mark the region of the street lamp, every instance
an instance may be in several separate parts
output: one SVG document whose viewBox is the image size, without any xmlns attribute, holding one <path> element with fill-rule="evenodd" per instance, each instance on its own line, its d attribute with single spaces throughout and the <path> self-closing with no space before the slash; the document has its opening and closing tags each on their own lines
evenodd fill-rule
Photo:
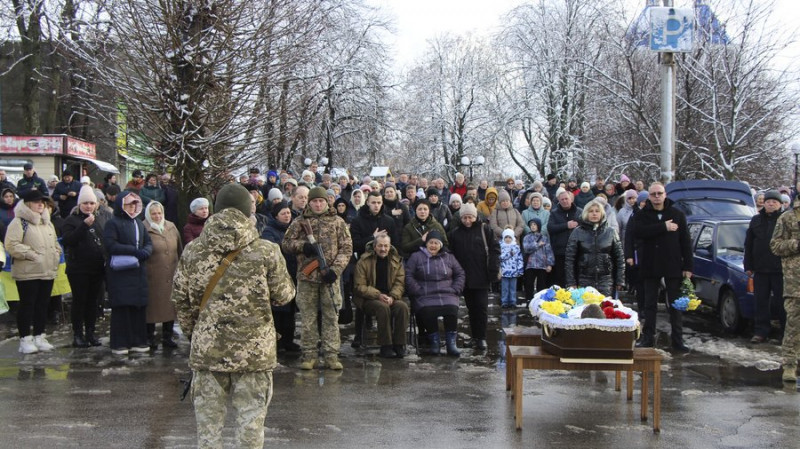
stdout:
<svg viewBox="0 0 800 449">
<path fill-rule="evenodd" d="M 800 142 L 796 142 L 791 143 L 790 148 L 795 158 L 794 171 L 794 182 L 791 191 L 793 191 L 796 198 L 798 194 L 797 186 L 798 182 L 798 163 L 800 159 Z"/>
<path fill-rule="evenodd" d="M 485 162 L 485 158 L 482 156 L 477 156 L 473 162 L 468 156 L 463 156 L 460 161 L 460 165 L 463 166 L 469 167 L 469 180 L 472 184 L 473 176 L 473 166 L 482 166 Z"/>
</svg>

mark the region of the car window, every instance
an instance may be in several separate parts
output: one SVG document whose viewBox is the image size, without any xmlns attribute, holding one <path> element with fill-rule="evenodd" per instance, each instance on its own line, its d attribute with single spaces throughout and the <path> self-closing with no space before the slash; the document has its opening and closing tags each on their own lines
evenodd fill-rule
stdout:
<svg viewBox="0 0 800 449">
<path fill-rule="evenodd" d="M 744 222 L 737 223 L 721 223 L 718 228 L 717 237 L 717 254 L 725 254 L 744 253 L 744 243 L 747 229 L 749 224 Z"/>
<path fill-rule="evenodd" d="M 708 251 L 711 251 L 713 239 L 713 227 L 709 226 L 703 226 L 696 243 L 696 249 L 704 249 Z"/>
<path fill-rule="evenodd" d="M 749 206 L 741 202 L 734 200 L 708 199 L 682 199 L 677 201 L 678 207 L 688 215 L 699 215 L 712 217 L 727 216 L 736 216 L 749 217 L 754 215 L 754 210 Z"/>
<path fill-rule="evenodd" d="M 690 241 L 695 242 L 700 231 L 702 227 L 703 226 L 699 223 L 690 223 L 688 226 L 689 236 L 690 234 Z"/>
</svg>

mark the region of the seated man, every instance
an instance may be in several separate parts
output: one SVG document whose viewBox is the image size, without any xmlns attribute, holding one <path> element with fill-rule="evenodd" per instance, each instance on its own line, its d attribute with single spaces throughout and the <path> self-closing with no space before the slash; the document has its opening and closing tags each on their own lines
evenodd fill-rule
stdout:
<svg viewBox="0 0 800 449">
<path fill-rule="evenodd" d="M 409 319 L 409 306 L 402 298 L 404 292 L 405 278 L 404 266 L 398 252 L 391 244 L 390 235 L 382 234 L 376 237 L 374 241 L 367 245 L 366 250 L 359 260 L 355 268 L 353 300 L 356 305 L 369 315 L 375 316 L 378 328 L 378 342 L 380 346 L 380 356 L 388 358 L 402 358 L 405 354 L 405 334 Z"/>
</svg>

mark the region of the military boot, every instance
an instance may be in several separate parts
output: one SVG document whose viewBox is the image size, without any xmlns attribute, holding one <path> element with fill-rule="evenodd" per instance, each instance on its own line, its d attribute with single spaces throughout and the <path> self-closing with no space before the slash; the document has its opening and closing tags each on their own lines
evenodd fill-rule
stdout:
<svg viewBox="0 0 800 449">
<path fill-rule="evenodd" d="M 300 370 L 310 370 L 314 369 L 317 365 L 318 361 L 318 357 L 314 354 L 304 354 L 301 361 L 300 366 Z"/>
<path fill-rule="evenodd" d="M 335 355 L 327 355 L 325 358 L 325 363 L 327 368 L 333 370 L 342 370 L 343 366 L 339 360 L 338 361 L 338 356 L 334 354 Z"/>
<path fill-rule="evenodd" d="M 797 378 L 796 374 L 797 366 L 796 364 L 787 364 L 783 366 L 783 371 L 782 380 L 785 382 L 797 382 Z"/>
</svg>

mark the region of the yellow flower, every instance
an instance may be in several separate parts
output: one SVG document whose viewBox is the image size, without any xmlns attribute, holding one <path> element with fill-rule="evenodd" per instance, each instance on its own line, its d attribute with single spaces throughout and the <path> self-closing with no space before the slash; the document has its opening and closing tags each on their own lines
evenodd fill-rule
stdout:
<svg viewBox="0 0 800 449">
<path fill-rule="evenodd" d="M 561 289 L 557 291 L 555 296 L 558 301 L 564 302 L 571 301 L 574 305 L 574 301 L 571 300 L 571 293 L 566 289 Z"/>
<path fill-rule="evenodd" d="M 585 304 L 599 304 L 606 298 L 602 293 L 596 292 L 587 291 L 583 294 L 582 298 Z"/>
<path fill-rule="evenodd" d="M 693 299 L 690 295 L 690 299 L 688 303 L 687 310 L 691 311 L 697 309 L 697 307 L 701 304 L 701 300 L 696 299 L 696 295 Z"/>
<path fill-rule="evenodd" d="M 546 312 L 557 316 L 562 314 L 566 312 L 565 306 L 562 302 L 558 301 L 545 301 L 540 304 L 540 308 Z"/>
</svg>

